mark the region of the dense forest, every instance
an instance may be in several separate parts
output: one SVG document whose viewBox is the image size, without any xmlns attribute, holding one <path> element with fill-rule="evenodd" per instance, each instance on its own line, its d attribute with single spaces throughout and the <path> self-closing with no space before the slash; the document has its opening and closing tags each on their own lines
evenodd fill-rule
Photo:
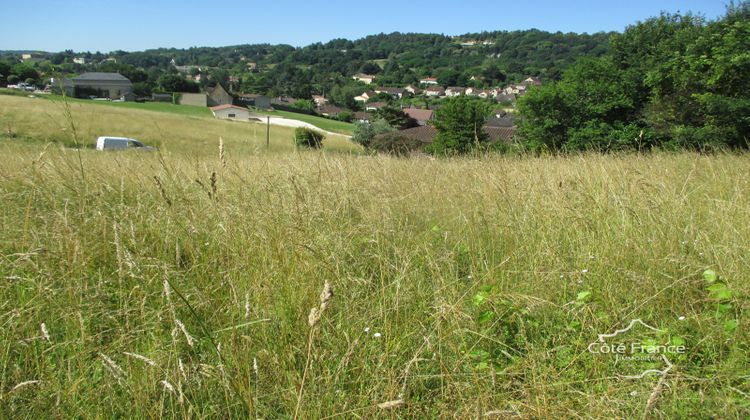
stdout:
<svg viewBox="0 0 750 420">
<path fill-rule="evenodd" d="M 183 49 L 157 49 L 138 52 L 115 51 L 107 54 L 69 51 L 49 54 L 49 59 L 32 65 L 20 63 L 18 54 L 6 53 L 0 72 L 6 77 L 22 73 L 19 80 L 38 79 L 57 73 L 70 75 L 86 71 L 117 71 L 134 81 L 137 94 L 146 95 L 156 91 L 194 91 L 219 82 L 232 91 L 309 99 L 314 94 L 324 94 L 342 106 L 351 105 L 352 97 L 361 93 L 363 86 L 350 78 L 357 73 L 377 74 L 379 85 L 403 87 L 427 76 L 437 77 L 444 86 L 494 86 L 508 82 L 519 81 L 530 74 L 546 80 L 556 80 L 580 56 L 598 57 L 606 53 L 610 33 L 580 34 L 528 30 L 509 32 L 484 32 L 452 37 L 446 35 L 398 33 L 373 35 L 354 41 L 339 39 L 298 48 L 287 45 L 242 45 L 216 48 L 198 47 Z M 87 64 L 74 64 L 75 57 L 86 58 Z M 200 82 L 193 82 L 200 73 Z M 184 70 L 179 74 L 176 65 Z"/>
</svg>

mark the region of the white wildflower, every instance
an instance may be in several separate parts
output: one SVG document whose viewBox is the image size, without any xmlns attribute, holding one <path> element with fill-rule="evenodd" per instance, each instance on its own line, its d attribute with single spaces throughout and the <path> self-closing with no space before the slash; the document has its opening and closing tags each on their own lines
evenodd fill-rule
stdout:
<svg viewBox="0 0 750 420">
<path fill-rule="evenodd" d="M 43 321 L 40 326 L 40 327 L 42 334 L 46 341 L 51 342 L 50 336 L 45 323 Z"/>
<path fill-rule="evenodd" d="M 373 337 L 376 338 L 381 338 L 382 336 L 382 334 L 378 332 L 377 332 L 373 334 Z"/>
</svg>

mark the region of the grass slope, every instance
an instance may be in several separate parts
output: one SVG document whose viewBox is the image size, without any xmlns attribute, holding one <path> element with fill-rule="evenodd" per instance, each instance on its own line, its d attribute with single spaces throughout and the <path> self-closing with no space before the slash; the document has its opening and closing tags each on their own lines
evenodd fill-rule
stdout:
<svg viewBox="0 0 750 420">
<path fill-rule="evenodd" d="M 108 106 L 121 108 L 163 112 L 186 116 L 207 117 L 212 117 L 211 111 L 206 107 L 183 105 L 175 105 L 170 103 L 156 102 L 148 102 L 144 103 L 130 102 L 99 101 L 73 98 L 65 98 L 69 103 L 78 103 L 90 105 L 104 106 Z M 0 88 L 0 95 L 29 97 L 30 93 L 7 89 Z M 57 95 L 33 95 L 40 99 L 45 99 L 55 101 L 62 101 L 64 97 Z"/>
<path fill-rule="evenodd" d="M 132 137 L 161 148 L 163 152 L 177 152 L 198 155 L 215 154 L 219 137 L 236 144 L 236 153 L 260 153 L 266 151 L 266 125 L 260 123 L 217 120 L 211 116 L 190 114 L 186 115 L 154 111 L 184 107 L 167 104 L 132 104 L 140 106 L 135 109 L 128 106 L 103 106 L 94 101 L 79 100 L 66 103 L 61 100 L 7 96 L 0 96 L 0 126 L 7 135 L 8 130 L 16 135 L 12 141 L 21 145 L 31 143 L 36 147 L 41 143 L 49 141 L 56 142 L 70 147 L 75 145 L 72 134 L 74 130 L 79 142 L 91 147 L 98 136 L 107 135 Z M 284 127 L 271 126 L 271 151 L 278 152 L 294 150 L 293 129 Z M 330 135 L 324 140 L 324 150 L 359 152 L 360 148 L 342 136 Z M 112 105 L 129 105 L 124 103 L 101 102 Z M 142 105 L 154 105 L 141 109 Z M 70 118 L 65 115 L 69 108 Z"/>
<path fill-rule="evenodd" d="M 257 153 L 235 129 L 244 125 L 157 114 L 75 104 L 73 112 L 82 131 L 94 130 L 96 118 L 154 139 L 185 124 L 181 135 L 162 139 L 166 154 L 100 153 L 50 147 L 0 136 L 0 200 L 0 417 L 214 417 L 311 418 L 344 417 L 463 418 L 519 416 L 523 418 L 584 417 L 748 418 L 750 385 L 747 320 L 750 262 L 748 155 L 697 156 L 688 154 L 413 160 L 313 152 L 290 153 L 278 143 L 274 154 Z M 636 317 L 661 330 L 635 329 L 619 339 L 685 344 L 685 354 L 668 354 L 674 367 L 666 377 L 623 378 L 648 368 L 664 368 L 657 362 L 622 361 L 586 350 L 600 335 L 624 328 Z M 313 328 L 307 322 L 327 280 L 335 293 Z M 3 119 L 26 131 L 36 120 L 24 112 Z M 701 275 L 709 267 L 722 277 L 711 286 Z M 224 135 L 225 163 L 219 159 L 217 136 Z M 23 105 L 3 101 L 3 112 Z M 391 401 L 398 407 L 388 410 L 377 405 Z"/>
</svg>

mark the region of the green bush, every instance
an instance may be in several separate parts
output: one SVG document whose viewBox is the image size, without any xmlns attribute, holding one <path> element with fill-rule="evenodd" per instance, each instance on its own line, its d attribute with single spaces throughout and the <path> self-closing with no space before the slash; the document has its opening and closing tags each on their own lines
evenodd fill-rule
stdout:
<svg viewBox="0 0 750 420">
<path fill-rule="evenodd" d="M 420 150 L 422 146 L 422 142 L 417 139 L 411 138 L 403 135 L 398 132 L 391 132 L 376 136 L 371 140 L 370 147 L 374 150 L 380 152 L 398 156 L 405 156 L 410 154 L 411 152 Z"/>
<path fill-rule="evenodd" d="M 318 131 L 303 127 L 295 128 L 294 135 L 294 139 L 295 143 L 298 147 L 315 148 L 315 149 L 320 148 L 325 137 L 324 134 Z"/>
</svg>

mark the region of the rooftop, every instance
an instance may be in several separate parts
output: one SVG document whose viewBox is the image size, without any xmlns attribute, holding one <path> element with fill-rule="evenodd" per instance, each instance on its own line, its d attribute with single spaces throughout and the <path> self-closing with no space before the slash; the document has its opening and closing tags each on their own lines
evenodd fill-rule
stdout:
<svg viewBox="0 0 750 420">
<path fill-rule="evenodd" d="M 72 79 L 72 80 L 77 81 L 125 81 L 130 82 L 130 80 L 124 76 L 118 73 L 96 72 L 88 72 L 82 74 L 79 76 Z"/>
</svg>

